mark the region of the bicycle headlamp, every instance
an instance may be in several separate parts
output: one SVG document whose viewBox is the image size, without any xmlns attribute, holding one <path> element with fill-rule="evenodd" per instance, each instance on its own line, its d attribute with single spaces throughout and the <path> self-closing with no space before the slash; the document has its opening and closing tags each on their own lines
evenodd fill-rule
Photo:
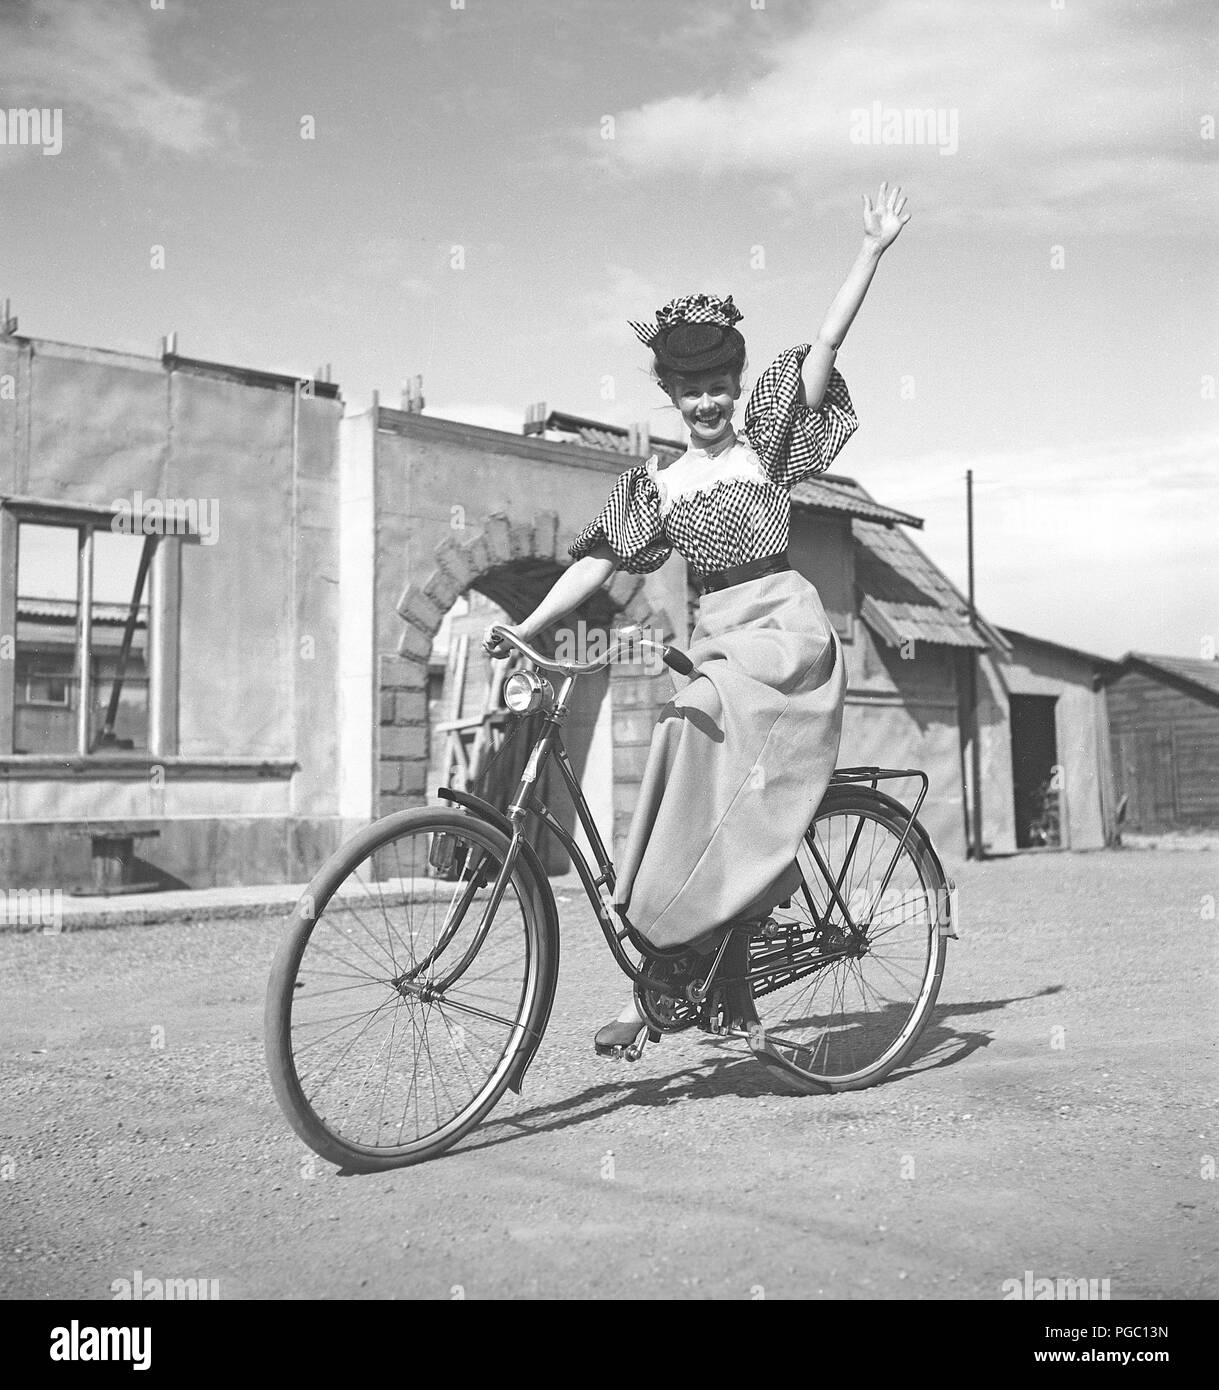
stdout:
<svg viewBox="0 0 1219 1390">
<path fill-rule="evenodd" d="M 518 713 L 530 713 L 541 707 L 546 697 L 552 693 L 549 682 L 535 673 L 522 671 L 512 674 L 506 681 L 504 687 L 504 699 L 508 709 Z"/>
</svg>

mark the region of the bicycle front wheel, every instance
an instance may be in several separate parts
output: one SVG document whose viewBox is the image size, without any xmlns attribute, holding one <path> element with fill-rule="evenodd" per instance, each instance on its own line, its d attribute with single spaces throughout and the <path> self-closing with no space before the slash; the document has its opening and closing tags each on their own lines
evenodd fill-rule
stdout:
<svg viewBox="0 0 1219 1390">
<path fill-rule="evenodd" d="M 266 1058 L 276 1098 L 296 1132 L 320 1156 L 352 1171 L 379 1171 L 435 1157 L 460 1139 L 495 1105 L 511 1078 L 513 1065 L 544 1027 L 557 962 L 528 865 L 517 859 L 499 905 L 487 921 L 491 891 L 511 843 L 499 829 L 461 811 L 426 807 L 393 814 L 375 823 L 337 851 L 313 880 L 285 930 L 269 981 L 266 1008 Z"/>
<path fill-rule="evenodd" d="M 803 881 L 789 908 L 775 909 L 770 935 L 756 934 L 750 938 L 748 989 L 740 992 L 744 1025 L 760 1025 L 784 1065 L 758 1057 L 774 1075 L 798 1089 L 813 1091 L 861 1089 L 881 1081 L 910 1055 L 934 1008 L 945 964 L 948 886 L 924 831 L 895 800 L 865 786 L 831 787 L 805 837 L 797 858 Z"/>
</svg>

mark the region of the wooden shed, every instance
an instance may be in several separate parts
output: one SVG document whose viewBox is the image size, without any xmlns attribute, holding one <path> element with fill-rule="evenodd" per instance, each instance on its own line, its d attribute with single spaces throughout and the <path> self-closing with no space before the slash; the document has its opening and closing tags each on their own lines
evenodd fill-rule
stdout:
<svg viewBox="0 0 1219 1390">
<path fill-rule="evenodd" d="M 1106 683 L 1117 794 L 1124 803 L 1123 827 L 1138 831 L 1219 826 L 1219 659 L 1193 659 L 1131 652 L 1116 664 Z"/>
<path fill-rule="evenodd" d="M 1115 665 L 1102 656 L 1004 627 L 1011 651 L 995 669 L 1007 702 L 1010 744 L 1011 800 L 1015 848 L 1019 850 L 1054 849 L 1097 849 L 1116 840 L 1116 805 L 1109 752 L 1110 738 L 1104 681 Z"/>
</svg>

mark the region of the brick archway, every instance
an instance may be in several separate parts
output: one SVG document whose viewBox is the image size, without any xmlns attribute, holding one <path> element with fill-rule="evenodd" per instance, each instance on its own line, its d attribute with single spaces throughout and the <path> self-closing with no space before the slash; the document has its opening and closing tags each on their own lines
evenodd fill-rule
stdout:
<svg viewBox="0 0 1219 1390">
<path fill-rule="evenodd" d="M 395 608 L 403 622 L 396 655 L 381 655 L 377 672 L 378 739 L 376 750 L 376 786 L 378 815 L 426 803 L 429 741 L 429 715 L 427 705 L 427 666 L 435 635 L 455 601 L 474 587 L 495 600 L 518 622 L 535 603 L 540 576 L 555 577 L 570 561 L 558 541 L 559 517 L 554 511 L 541 511 L 526 519 L 497 510 L 485 516 L 480 527 L 467 526 L 434 547 L 434 567 L 422 583 L 408 582 Z M 654 627 L 670 641 L 678 633 L 668 612 L 647 601 L 644 577 L 619 571 L 605 590 L 614 619 Z M 662 680 L 665 700 L 670 689 L 667 674 L 652 675 L 624 666 L 611 669 L 611 688 L 635 718 L 657 706 L 656 682 Z M 615 781 L 618 777 L 618 736 L 615 728 Z"/>
</svg>

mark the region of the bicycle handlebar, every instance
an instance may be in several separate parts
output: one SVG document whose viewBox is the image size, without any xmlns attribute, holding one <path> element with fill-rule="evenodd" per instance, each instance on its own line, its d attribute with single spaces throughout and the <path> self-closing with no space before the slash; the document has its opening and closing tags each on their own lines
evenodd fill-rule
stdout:
<svg viewBox="0 0 1219 1390">
<path fill-rule="evenodd" d="M 684 651 L 671 645 L 664 645 L 662 649 L 662 660 L 679 674 L 688 675 L 694 671 L 694 664 Z"/>
<path fill-rule="evenodd" d="M 618 639 L 604 656 L 594 661 L 582 663 L 557 661 L 543 656 L 502 625 L 493 623 L 490 630 L 540 668 L 566 676 L 591 674 L 608 664 L 614 658 L 625 643 L 632 646 L 639 644 L 659 651 L 665 664 L 683 675 L 689 675 L 694 669 L 693 663 L 685 652 L 674 646 L 655 642 L 645 638 L 630 639 L 623 635 L 640 629 L 630 627 L 621 630 Z M 491 653 L 494 658 L 501 659 L 507 656 L 505 652 L 501 654 Z"/>
</svg>

